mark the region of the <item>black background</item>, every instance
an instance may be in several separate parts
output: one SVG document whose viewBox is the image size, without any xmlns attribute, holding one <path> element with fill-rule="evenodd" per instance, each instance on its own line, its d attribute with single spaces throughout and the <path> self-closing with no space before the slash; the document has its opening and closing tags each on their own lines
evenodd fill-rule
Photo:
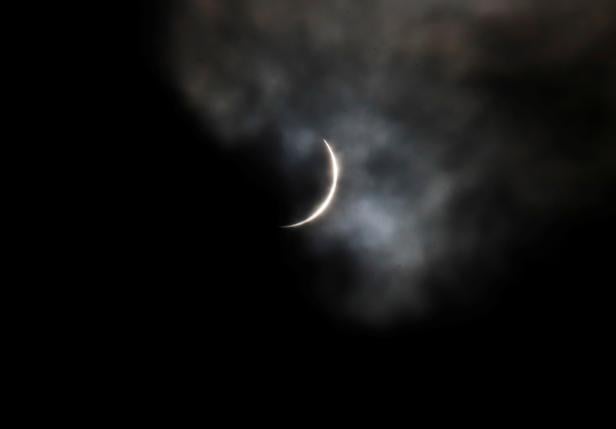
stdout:
<svg viewBox="0 0 616 429">
<path fill-rule="evenodd" d="M 110 32 L 112 41 L 121 47 L 122 59 L 114 53 L 105 87 L 111 89 L 102 108 L 109 112 L 100 126 L 100 151 L 112 161 L 102 181 L 105 197 L 99 208 L 105 220 L 102 230 L 104 262 L 99 273 L 108 310 L 100 325 L 126 346 L 171 350 L 192 357 L 218 353 L 222 350 L 237 350 L 236 360 L 272 351 L 299 350 L 323 358 L 342 348 L 375 355 L 391 351 L 440 356 L 443 362 L 479 352 L 488 361 L 495 355 L 534 360 L 547 351 L 558 350 L 557 357 L 581 353 L 599 356 L 609 340 L 610 301 L 606 298 L 615 284 L 613 272 L 614 214 L 611 200 L 548 220 L 540 230 L 522 231 L 506 252 L 509 268 L 497 272 L 483 265 L 480 256 L 474 266 L 465 267 L 459 283 L 470 287 L 483 286 L 487 292 L 467 305 L 444 293 L 431 317 L 379 328 L 343 319 L 315 287 L 316 262 L 306 250 L 303 234 L 291 234 L 275 227 L 291 217 L 291 209 L 275 174 L 269 172 L 254 153 L 222 149 L 214 133 L 205 128 L 170 84 L 159 64 L 165 9 L 155 2 L 142 2 L 134 10 L 122 9 L 127 24 Z M 336 255 L 342 291 L 351 280 L 352 260 L 346 267 L 344 255 Z M 259 139 L 276 138 L 266 130 Z"/>
</svg>

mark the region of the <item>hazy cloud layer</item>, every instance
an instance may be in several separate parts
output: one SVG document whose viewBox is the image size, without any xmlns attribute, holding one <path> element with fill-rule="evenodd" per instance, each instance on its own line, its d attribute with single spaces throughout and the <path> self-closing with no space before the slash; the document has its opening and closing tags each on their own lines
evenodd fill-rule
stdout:
<svg viewBox="0 0 616 429">
<path fill-rule="evenodd" d="M 177 82 L 189 101 L 230 145 L 269 126 L 278 130 L 284 149 L 283 166 L 271 167 L 291 170 L 318 147 L 323 136 L 336 147 L 344 171 L 334 208 L 310 232 L 316 253 L 330 246 L 343 248 L 355 258 L 355 279 L 339 310 L 377 322 L 398 316 L 428 314 L 433 304 L 431 288 L 435 278 L 445 285 L 478 254 L 485 265 L 500 265 L 500 246 L 511 238 L 521 219 L 549 217 L 553 213 L 578 209 L 604 197 L 602 184 L 615 179 L 614 129 L 615 67 L 613 51 L 616 11 L 613 1 L 427 0 L 255 0 L 249 1 L 189 0 L 179 3 L 172 27 L 169 57 Z M 335 287 L 324 265 L 323 283 Z"/>
</svg>

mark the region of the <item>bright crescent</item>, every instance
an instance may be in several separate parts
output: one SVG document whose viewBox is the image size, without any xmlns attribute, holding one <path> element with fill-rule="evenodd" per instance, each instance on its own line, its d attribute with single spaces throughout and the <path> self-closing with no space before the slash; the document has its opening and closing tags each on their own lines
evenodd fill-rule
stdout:
<svg viewBox="0 0 616 429">
<path fill-rule="evenodd" d="M 331 147 L 325 139 L 323 141 L 325 144 L 329 153 L 330 157 L 332 176 L 332 185 L 325 199 L 315 211 L 307 219 L 294 224 L 281 227 L 283 228 L 294 228 L 302 226 L 313 221 L 322 215 L 330 205 L 334 197 L 337 187 L 339 172 L 338 164 L 334 153 Z"/>
</svg>

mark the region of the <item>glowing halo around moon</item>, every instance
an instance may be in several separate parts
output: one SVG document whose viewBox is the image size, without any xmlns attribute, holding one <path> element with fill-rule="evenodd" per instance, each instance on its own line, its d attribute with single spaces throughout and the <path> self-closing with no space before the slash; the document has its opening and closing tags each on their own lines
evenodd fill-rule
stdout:
<svg viewBox="0 0 616 429">
<path fill-rule="evenodd" d="M 325 199 L 309 217 L 297 223 L 289 225 L 283 226 L 280 228 L 296 228 L 314 221 L 322 215 L 330 205 L 336 192 L 339 173 L 339 169 L 336 157 L 333 150 L 327 141 L 323 139 L 324 144 L 325 144 L 330 156 L 332 179 L 332 183 L 329 191 Z"/>
</svg>

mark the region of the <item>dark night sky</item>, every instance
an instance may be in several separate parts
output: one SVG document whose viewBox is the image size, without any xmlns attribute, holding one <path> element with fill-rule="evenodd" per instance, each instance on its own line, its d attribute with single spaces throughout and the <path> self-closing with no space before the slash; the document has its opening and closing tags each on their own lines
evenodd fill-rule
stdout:
<svg viewBox="0 0 616 429">
<path fill-rule="evenodd" d="M 362 264 L 353 251 L 336 241 L 324 251 L 313 252 L 311 230 L 292 232 L 275 227 L 296 216 L 298 204 L 321 193 L 322 184 L 313 176 L 304 177 L 304 193 L 285 184 L 286 176 L 269 161 L 261 146 L 274 150 L 285 140 L 275 122 L 248 136 L 222 138 L 217 127 L 191 108 L 161 64 L 168 10 L 154 2 L 143 2 L 135 26 L 119 39 L 136 41 L 129 49 L 130 60 L 117 65 L 117 84 L 123 96 L 113 107 L 109 132 L 119 137 L 116 154 L 123 173 L 109 180 L 117 192 L 114 205 L 114 241 L 109 251 L 114 254 L 112 300 L 120 315 L 128 344 L 133 338 L 190 350 L 202 344 L 245 344 L 255 348 L 319 345 L 323 351 L 350 341 L 374 341 L 401 349 L 455 352 L 466 349 L 488 350 L 492 348 L 519 352 L 543 348 L 551 344 L 588 345 L 604 343 L 609 313 L 604 297 L 614 284 L 613 251 L 616 235 L 610 178 L 591 185 L 599 196 L 587 204 L 584 192 L 573 193 L 576 204 L 535 214 L 524 211 L 496 180 L 454 201 L 448 210 L 458 226 L 466 221 L 486 225 L 504 213 L 512 220 L 505 240 L 482 247 L 482 237 L 463 263 L 446 263 L 451 276 L 429 275 L 425 281 L 432 290 L 428 315 L 411 312 L 395 319 L 393 324 L 376 324 L 349 316 L 339 309 L 358 281 L 358 264 Z M 499 58 L 471 76 L 469 85 L 479 85 L 503 109 L 532 132 L 566 125 L 576 139 L 564 138 L 562 146 L 544 148 L 549 153 L 563 153 L 583 160 L 593 142 L 579 140 L 614 122 L 613 98 L 604 95 L 604 85 L 588 67 L 546 79 L 546 72 L 510 69 L 501 74 Z M 560 98 L 562 88 L 583 79 L 593 79 L 591 91 Z M 330 281 L 322 283 L 323 267 Z M 311 166 L 324 161 L 316 156 Z"/>
</svg>

